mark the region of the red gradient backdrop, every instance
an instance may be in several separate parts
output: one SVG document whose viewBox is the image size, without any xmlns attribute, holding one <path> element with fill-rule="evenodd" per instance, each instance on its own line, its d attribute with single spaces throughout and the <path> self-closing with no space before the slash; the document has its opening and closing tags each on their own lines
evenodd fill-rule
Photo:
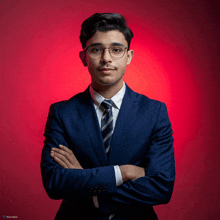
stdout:
<svg viewBox="0 0 220 220">
<path fill-rule="evenodd" d="M 206 0 L 160 0 L 156 1 L 144 0 L 128 1 L 78 0 L 40 0 L 36 1 L 24 0 L 0 0 L 0 40 L 1 106 L 0 113 L 1 128 L 0 132 L 1 147 L 0 160 L 1 195 L 0 218 L 4 215 L 13 216 L 26 220 L 53 219 L 61 201 L 50 200 L 43 189 L 40 172 L 40 159 L 43 142 L 43 132 L 50 104 L 54 102 L 69 98 L 75 94 L 85 90 L 90 82 L 90 78 L 87 69 L 83 67 L 77 53 L 82 49 L 79 40 L 80 26 L 84 19 L 97 12 L 115 12 L 123 14 L 134 33 L 131 47 L 134 51 L 134 57 L 125 75 L 125 81 L 133 90 L 166 103 L 174 130 L 176 165 L 176 180 L 173 196 L 169 204 L 155 207 L 160 220 L 182 220 L 197 219 L 210 220 L 219 219 L 220 213 L 219 206 L 220 202 L 219 193 L 220 180 L 219 175 L 219 114 L 219 70 L 220 66 L 219 41 L 220 36 L 218 3 Z"/>
</svg>

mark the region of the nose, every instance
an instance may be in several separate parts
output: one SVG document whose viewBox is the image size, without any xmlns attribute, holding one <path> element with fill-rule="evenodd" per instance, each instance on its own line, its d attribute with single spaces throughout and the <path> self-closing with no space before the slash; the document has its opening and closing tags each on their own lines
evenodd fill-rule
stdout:
<svg viewBox="0 0 220 220">
<path fill-rule="evenodd" d="M 110 50 L 109 48 L 104 48 L 103 53 L 101 59 L 103 62 L 108 63 L 106 62 L 111 62 L 112 61 L 112 57 L 111 57 L 110 53 L 109 49 Z"/>
</svg>

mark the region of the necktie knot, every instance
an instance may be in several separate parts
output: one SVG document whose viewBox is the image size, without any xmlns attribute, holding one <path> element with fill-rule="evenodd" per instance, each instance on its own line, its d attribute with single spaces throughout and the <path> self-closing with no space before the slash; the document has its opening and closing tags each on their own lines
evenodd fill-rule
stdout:
<svg viewBox="0 0 220 220">
<path fill-rule="evenodd" d="M 111 100 L 106 99 L 104 100 L 103 101 L 101 104 L 106 110 L 111 110 L 112 108 L 113 101 Z"/>
</svg>

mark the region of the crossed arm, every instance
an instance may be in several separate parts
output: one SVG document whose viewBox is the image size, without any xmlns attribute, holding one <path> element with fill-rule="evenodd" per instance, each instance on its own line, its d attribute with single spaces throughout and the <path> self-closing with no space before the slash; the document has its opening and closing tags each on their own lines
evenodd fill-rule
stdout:
<svg viewBox="0 0 220 220">
<path fill-rule="evenodd" d="M 142 167 L 139 161 L 133 165 L 125 165 L 119 166 L 122 176 L 123 184 L 117 187 L 115 183 L 115 175 L 113 166 L 98 167 L 98 166 L 84 168 L 82 158 L 76 158 L 78 151 L 73 153 L 70 149 L 69 143 L 66 139 L 61 120 L 55 107 L 51 109 L 48 119 L 45 135 L 45 145 L 43 149 L 41 167 L 42 175 L 44 186 L 50 198 L 55 199 L 70 199 L 72 198 L 82 200 L 98 196 L 100 203 L 100 210 L 117 210 L 123 206 L 132 209 L 139 207 L 143 207 L 167 203 L 171 197 L 175 177 L 174 154 L 172 132 L 165 105 L 161 105 L 157 120 L 151 133 L 151 139 L 147 145 L 148 150 L 143 159 L 148 163 L 147 167 Z M 84 151 L 85 165 L 87 161 L 90 163 L 91 155 L 94 151 Z M 65 145 L 64 147 L 58 145 L 60 144 Z M 77 134 L 83 131 L 79 130 Z"/>
<path fill-rule="evenodd" d="M 64 168 L 69 169 L 83 169 L 83 168 L 80 164 L 75 156 L 72 151 L 65 146 L 61 145 L 59 145 L 59 148 L 52 148 L 50 154 L 54 161 Z M 133 165 L 121 165 L 123 166 L 119 166 L 122 176 L 123 183 L 129 180 L 133 181 L 141 177 L 144 177 L 145 175 L 145 170 L 144 168 Z"/>
</svg>

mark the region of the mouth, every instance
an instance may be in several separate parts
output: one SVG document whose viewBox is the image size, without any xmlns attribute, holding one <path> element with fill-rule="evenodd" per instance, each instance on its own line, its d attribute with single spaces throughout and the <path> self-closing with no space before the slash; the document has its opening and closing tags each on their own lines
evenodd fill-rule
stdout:
<svg viewBox="0 0 220 220">
<path fill-rule="evenodd" d="M 102 71 L 100 72 L 107 74 L 105 73 L 110 73 L 110 72 L 115 70 L 115 68 L 103 68 L 105 67 L 99 69 L 99 71 Z"/>
</svg>

